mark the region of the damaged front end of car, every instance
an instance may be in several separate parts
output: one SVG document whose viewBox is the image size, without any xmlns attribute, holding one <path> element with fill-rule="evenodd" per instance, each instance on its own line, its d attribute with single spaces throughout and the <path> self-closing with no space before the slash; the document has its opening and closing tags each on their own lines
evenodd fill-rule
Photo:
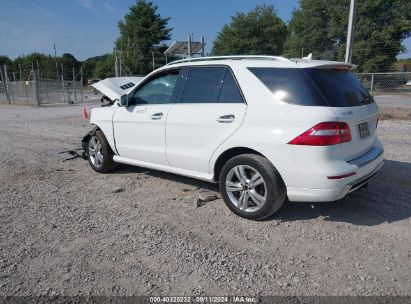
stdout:
<svg viewBox="0 0 411 304">
<path fill-rule="evenodd" d="M 87 160 L 88 156 L 87 153 L 87 145 L 91 137 L 95 135 L 95 134 L 98 129 L 98 127 L 95 127 L 84 136 L 83 137 L 81 142 L 83 150 L 81 157 L 86 160 Z"/>
</svg>

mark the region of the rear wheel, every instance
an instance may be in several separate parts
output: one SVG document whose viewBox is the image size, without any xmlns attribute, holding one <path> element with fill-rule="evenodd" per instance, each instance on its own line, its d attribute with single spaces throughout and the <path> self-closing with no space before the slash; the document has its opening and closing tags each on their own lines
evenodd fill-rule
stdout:
<svg viewBox="0 0 411 304">
<path fill-rule="evenodd" d="M 235 157 L 229 160 L 222 168 L 219 179 L 219 185 L 222 196 L 228 208 L 238 215 L 247 219 L 260 220 L 268 217 L 273 214 L 281 208 L 286 198 L 286 188 L 279 174 L 272 164 L 264 157 L 252 154 L 243 154 Z"/>
<path fill-rule="evenodd" d="M 111 149 L 103 133 L 99 130 L 97 130 L 94 135 L 91 136 L 86 146 L 87 150 L 87 155 L 89 163 L 94 170 L 100 173 L 106 173 L 114 170 L 117 166 L 113 159 L 114 154 Z"/>
</svg>

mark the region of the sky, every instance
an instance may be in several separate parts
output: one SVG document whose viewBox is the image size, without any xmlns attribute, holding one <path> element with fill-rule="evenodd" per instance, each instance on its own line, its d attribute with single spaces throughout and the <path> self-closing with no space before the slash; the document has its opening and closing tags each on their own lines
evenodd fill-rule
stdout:
<svg viewBox="0 0 411 304">
<path fill-rule="evenodd" d="M 115 39 L 119 36 L 118 23 L 129 10 L 136 0 L 0 0 L 0 6 L 2 13 L 0 17 L 0 55 L 6 55 L 13 59 L 20 55 L 36 52 L 54 55 L 53 44 L 56 43 L 57 55 L 60 56 L 64 53 L 70 53 L 80 60 L 99 55 L 112 51 Z M 237 12 L 248 12 L 258 5 L 266 3 L 274 5 L 277 10 L 278 16 L 286 22 L 290 20 L 293 9 L 298 7 L 299 0 L 205 0 L 152 0 L 158 7 L 158 11 L 162 17 L 172 17 L 168 25 L 173 28 L 171 41 L 178 40 L 186 40 L 189 35 L 194 34 L 194 39 L 199 41 L 201 36 L 205 36 L 206 46 L 206 52 L 211 50 L 213 41 L 223 25 L 230 22 L 232 16 Z M 411 57 L 411 37 L 403 43 L 409 51 L 405 54 L 401 54 L 399 58 Z"/>
</svg>

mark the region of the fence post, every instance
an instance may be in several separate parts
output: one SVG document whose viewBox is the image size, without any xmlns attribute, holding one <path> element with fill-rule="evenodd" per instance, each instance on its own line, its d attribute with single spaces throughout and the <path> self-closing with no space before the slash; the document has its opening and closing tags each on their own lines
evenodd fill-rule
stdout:
<svg viewBox="0 0 411 304">
<path fill-rule="evenodd" d="M 5 92 L 6 98 L 9 105 L 11 103 L 9 94 L 8 93 L 8 92 L 5 80 L 3 76 L 3 74 L 1 68 L 0 66 L 0 72 L 1 80 L 3 84 Z"/>
<path fill-rule="evenodd" d="M 19 75 L 20 89 L 20 93 L 22 97 L 23 94 L 23 88 L 22 75 L 21 64 L 19 64 Z"/>
<path fill-rule="evenodd" d="M 84 102 L 83 86 L 83 69 L 81 65 L 80 72 L 80 88 L 81 98 L 81 102 Z"/>
<path fill-rule="evenodd" d="M 63 64 L 61 64 L 61 80 L 62 88 L 63 100 L 64 103 L 65 99 L 65 94 L 64 89 L 65 91 L 64 84 L 64 71 Z"/>
<path fill-rule="evenodd" d="M 73 83 L 74 97 L 74 101 L 77 101 L 77 88 L 76 81 L 75 68 L 73 65 Z"/>
<path fill-rule="evenodd" d="M 39 73 L 38 69 L 34 69 L 36 70 L 33 70 L 33 78 L 34 84 L 33 82 L 34 90 L 35 106 L 40 106 L 39 89 Z"/>
<path fill-rule="evenodd" d="M 370 90 L 371 96 L 373 93 L 373 87 L 374 77 L 374 73 L 371 74 L 371 79 Z"/>
<path fill-rule="evenodd" d="M 6 87 L 8 101 L 10 104 L 13 103 L 13 99 L 11 95 L 10 96 L 9 82 L 8 78 L 7 65 L 4 65 L 5 82 L 5 89 Z"/>
</svg>

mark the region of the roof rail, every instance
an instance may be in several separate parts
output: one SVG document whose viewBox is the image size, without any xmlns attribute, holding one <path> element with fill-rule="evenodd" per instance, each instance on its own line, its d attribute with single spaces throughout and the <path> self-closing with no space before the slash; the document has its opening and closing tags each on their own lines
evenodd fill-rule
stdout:
<svg viewBox="0 0 411 304">
<path fill-rule="evenodd" d="M 271 60 L 286 61 L 290 61 L 294 62 L 292 60 L 284 57 L 278 56 L 253 55 L 231 55 L 229 56 L 216 56 L 202 57 L 188 58 L 174 61 L 167 64 L 167 65 L 171 65 L 180 63 L 189 62 L 205 61 L 220 60 L 230 59 L 233 60 L 252 59 Z"/>
</svg>

